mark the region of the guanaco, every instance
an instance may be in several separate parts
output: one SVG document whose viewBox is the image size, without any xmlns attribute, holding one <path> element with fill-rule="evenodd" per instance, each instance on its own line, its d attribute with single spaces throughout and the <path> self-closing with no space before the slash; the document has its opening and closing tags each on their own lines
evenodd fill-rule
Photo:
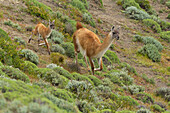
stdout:
<svg viewBox="0 0 170 113">
<path fill-rule="evenodd" d="M 114 39 L 119 39 L 119 33 L 118 29 L 115 29 L 114 26 L 111 28 L 111 32 L 108 35 L 104 40 L 103 43 L 101 43 L 99 38 L 98 37 L 95 33 L 91 31 L 86 28 L 83 27 L 80 22 L 77 22 L 77 26 L 76 24 L 77 30 L 74 32 L 73 37 L 74 49 L 75 51 L 76 63 L 78 66 L 78 60 L 77 53 L 79 53 L 80 52 L 83 56 L 85 60 L 88 69 L 89 71 L 89 66 L 87 62 L 87 58 L 88 56 L 91 67 L 92 74 L 94 75 L 94 71 L 101 71 L 103 68 L 102 61 L 102 57 L 111 45 Z M 96 69 L 94 69 L 94 65 L 92 59 L 95 58 L 99 58 L 99 62 L 98 62 L 100 67 Z"/>
<path fill-rule="evenodd" d="M 53 28 L 54 30 L 55 25 L 54 24 L 55 20 L 52 21 L 52 23 L 49 19 L 49 23 L 48 27 L 47 27 L 43 24 L 39 22 L 35 27 L 36 28 L 32 30 L 32 33 L 30 37 L 29 38 L 28 42 L 29 44 L 32 39 L 32 36 L 35 35 L 39 34 L 38 35 L 38 45 L 42 45 L 40 43 L 41 38 L 39 37 L 41 36 L 45 42 L 45 43 L 47 47 L 49 55 L 50 53 L 50 49 L 47 39 L 51 34 Z"/>
</svg>

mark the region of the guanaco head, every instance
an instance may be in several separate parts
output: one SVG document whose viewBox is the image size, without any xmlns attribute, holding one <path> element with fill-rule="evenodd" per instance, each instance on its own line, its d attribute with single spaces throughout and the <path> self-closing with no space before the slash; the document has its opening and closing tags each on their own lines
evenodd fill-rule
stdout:
<svg viewBox="0 0 170 113">
<path fill-rule="evenodd" d="M 120 28 L 115 29 L 114 25 L 113 27 L 112 25 L 111 32 L 111 36 L 113 40 L 114 38 L 118 40 L 119 40 L 119 33 L 118 29 Z"/>
<path fill-rule="evenodd" d="M 54 23 L 56 21 L 54 20 L 51 22 L 49 19 L 49 27 L 52 29 L 54 29 L 55 25 Z"/>
</svg>

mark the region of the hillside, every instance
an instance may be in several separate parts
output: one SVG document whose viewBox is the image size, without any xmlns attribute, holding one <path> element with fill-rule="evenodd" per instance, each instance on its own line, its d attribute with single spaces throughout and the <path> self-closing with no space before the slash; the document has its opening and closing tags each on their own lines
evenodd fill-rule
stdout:
<svg viewBox="0 0 170 113">
<path fill-rule="evenodd" d="M 14 0 L 10 1 L 6 0 L 0 0 L 0 113 L 76 113 L 162 113 L 170 113 L 170 36 L 170 0 L 79 0 Z M 79 52 L 78 57 L 79 66 L 75 62 L 75 58 L 73 40 L 72 36 L 76 29 L 76 22 L 80 22 L 84 27 L 96 33 L 102 42 L 107 36 L 113 25 L 117 28 L 119 27 L 119 40 L 115 40 L 103 57 L 103 70 L 95 72 L 94 76 L 87 68 L 83 57 Z M 50 21 L 55 20 L 55 28 L 48 39 L 51 51 L 51 55 L 48 54 L 46 45 L 38 45 L 38 36 L 33 36 L 33 40 L 29 44 L 28 42 L 31 32 L 39 22 L 43 23 L 46 27 Z M 99 66 L 97 59 L 93 59 L 96 68 L 100 67 Z M 44 43 L 43 39 L 39 42 Z"/>
</svg>

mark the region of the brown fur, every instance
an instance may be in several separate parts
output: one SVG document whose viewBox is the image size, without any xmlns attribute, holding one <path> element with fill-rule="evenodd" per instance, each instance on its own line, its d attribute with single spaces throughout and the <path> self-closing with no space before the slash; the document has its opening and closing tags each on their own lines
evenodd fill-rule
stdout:
<svg viewBox="0 0 170 113">
<path fill-rule="evenodd" d="M 35 27 L 35 28 L 36 29 L 32 30 L 32 34 L 29 39 L 28 42 L 29 44 L 32 39 L 32 35 L 37 35 L 38 34 L 39 35 L 38 44 L 39 46 L 40 38 L 40 34 L 41 36 L 44 40 L 48 50 L 48 51 L 50 55 L 50 49 L 47 39 L 50 34 L 51 34 L 51 30 L 50 25 L 51 24 L 49 21 L 49 26 L 47 27 L 43 25 L 43 24 L 39 22 Z M 54 24 L 54 21 L 51 23 Z"/>
<path fill-rule="evenodd" d="M 92 72 L 94 75 L 94 66 L 92 60 L 92 58 L 100 58 L 99 62 L 100 64 L 100 69 L 95 69 L 96 71 L 101 70 L 102 70 L 103 66 L 102 65 L 102 57 L 106 51 L 110 46 L 113 40 L 113 38 L 112 37 L 118 36 L 117 34 L 112 36 L 112 34 L 110 34 L 114 32 L 115 31 L 110 32 L 108 36 L 107 36 L 102 44 L 100 41 L 100 40 L 96 34 L 91 31 L 87 29 L 82 27 L 82 26 L 78 21 L 77 24 L 77 29 L 73 35 L 73 41 L 75 49 L 76 62 L 77 64 L 77 52 L 78 54 L 81 50 L 80 50 L 79 45 L 81 46 L 83 52 L 84 51 L 87 53 L 83 55 L 85 56 L 84 57 L 87 65 L 88 66 L 86 59 L 86 55 L 88 57 L 91 65 Z"/>
</svg>

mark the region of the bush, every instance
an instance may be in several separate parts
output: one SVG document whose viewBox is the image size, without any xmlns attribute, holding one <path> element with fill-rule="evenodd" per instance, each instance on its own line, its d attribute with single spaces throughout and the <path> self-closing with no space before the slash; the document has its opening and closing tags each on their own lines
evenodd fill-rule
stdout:
<svg viewBox="0 0 170 113">
<path fill-rule="evenodd" d="M 71 93 L 68 91 L 64 89 L 57 89 L 51 92 L 55 97 L 71 102 L 74 102 L 73 96 L 72 93 Z"/>
<path fill-rule="evenodd" d="M 0 97 L 0 110 L 1 110 L 6 107 L 7 103 L 3 96 L 1 94 Z"/>
<path fill-rule="evenodd" d="M 110 88 L 110 87 L 102 85 L 98 85 L 100 86 L 95 87 L 97 94 L 104 97 L 105 98 L 109 98 L 112 93 L 111 89 Z"/>
<path fill-rule="evenodd" d="M 75 78 L 71 75 L 73 74 L 71 74 L 66 70 L 61 67 L 58 66 L 58 67 L 53 68 L 54 71 L 59 74 L 69 79 L 73 79 L 72 80 Z"/>
<path fill-rule="evenodd" d="M 64 35 L 58 31 L 54 30 L 52 30 L 52 32 L 49 38 L 49 39 L 53 40 L 51 41 L 55 43 L 55 44 L 59 44 L 63 43 L 64 37 Z"/>
<path fill-rule="evenodd" d="M 8 66 L 3 66 L 5 67 L 1 67 L 1 70 L 7 75 L 11 78 L 14 79 L 23 81 L 27 83 L 30 82 L 29 77 L 24 73 L 18 69 Z"/>
<path fill-rule="evenodd" d="M 95 86 L 101 85 L 102 83 L 102 81 L 96 77 L 92 75 L 88 75 L 87 77 L 93 82 Z"/>
<path fill-rule="evenodd" d="M 134 0 L 139 4 L 140 7 L 150 14 L 156 14 L 156 13 L 152 8 L 148 0 L 144 0 L 142 1 L 138 0 Z"/>
<path fill-rule="evenodd" d="M 91 84 L 91 85 L 95 85 L 93 83 L 88 77 L 75 72 L 73 72 L 72 75 L 77 81 L 85 81 Z"/>
<path fill-rule="evenodd" d="M 141 86 L 135 85 L 132 85 L 128 86 L 128 88 L 129 92 L 133 95 L 134 94 L 136 94 L 140 92 L 143 92 L 145 88 Z"/>
<path fill-rule="evenodd" d="M 62 112 L 66 113 L 64 112 L 71 112 L 69 113 L 74 112 L 72 113 L 77 112 L 79 112 L 78 108 L 73 104 L 75 103 L 71 103 L 62 99 L 60 99 L 49 93 L 45 93 L 41 95 L 43 96 L 50 100 L 53 104 L 61 109 L 66 110 L 64 111 L 58 111 L 62 113 Z"/>
<path fill-rule="evenodd" d="M 138 20 L 149 19 L 151 18 L 149 14 L 146 12 L 142 10 L 135 8 L 137 7 L 132 6 L 131 7 L 127 7 L 125 11 L 126 14 L 128 14 L 128 16 L 132 19 Z"/>
<path fill-rule="evenodd" d="M 32 62 L 37 65 L 39 62 L 39 58 L 36 53 L 35 54 L 32 50 L 26 49 L 22 49 L 24 50 L 21 50 L 19 54 L 20 54 L 21 58 L 25 58 L 27 60 Z"/>
<path fill-rule="evenodd" d="M 146 93 L 140 92 L 136 94 L 136 99 L 139 100 L 140 100 L 145 103 L 154 103 L 154 100 L 152 96 Z"/>
<path fill-rule="evenodd" d="M 162 32 L 160 33 L 160 37 L 165 40 L 169 43 L 170 41 L 170 31 L 165 31 L 167 32 Z"/>
<path fill-rule="evenodd" d="M 64 48 L 59 45 L 60 44 L 54 44 L 56 45 L 52 45 L 51 50 L 53 52 L 57 52 L 64 55 L 65 53 L 65 52 Z"/>
<path fill-rule="evenodd" d="M 170 10 L 170 1 L 168 1 L 167 0 L 166 5 Z"/>
<path fill-rule="evenodd" d="M 95 112 L 96 110 L 96 108 L 95 108 L 93 103 L 90 103 L 85 100 L 78 100 L 78 102 L 76 104 L 81 112 L 84 113 Z"/>
<path fill-rule="evenodd" d="M 7 25 L 17 29 L 19 31 L 21 31 L 21 27 L 17 24 L 14 23 L 10 20 L 7 21 L 6 22 L 5 20 L 4 25 Z"/>
<path fill-rule="evenodd" d="M 93 88 L 93 86 L 89 83 L 85 81 L 78 81 L 72 80 L 71 82 L 70 80 L 66 87 L 66 89 L 70 91 L 75 94 L 77 95 L 75 96 L 79 99 L 87 99 L 89 101 L 95 101 L 96 95 L 97 94 L 94 94 L 92 90 Z"/>
<path fill-rule="evenodd" d="M 111 51 L 112 50 L 107 50 L 105 54 L 108 58 L 109 56 L 109 58 L 112 62 L 113 63 L 120 63 L 120 61 L 118 57 L 115 52 Z"/>
<path fill-rule="evenodd" d="M 152 37 L 147 37 L 146 35 L 146 37 L 138 35 L 135 35 L 134 37 L 135 39 L 133 40 L 142 42 L 146 45 L 147 44 L 152 44 L 156 46 L 158 50 L 158 51 L 162 51 L 163 47 L 161 43 L 157 40 Z"/>
<path fill-rule="evenodd" d="M 74 52 L 74 45 L 72 43 L 68 42 L 64 43 L 61 44 L 61 45 L 65 50 L 66 55 L 71 58 L 74 58 L 75 57 Z"/>
<path fill-rule="evenodd" d="M 117 83 L 116 77 L 119 79 L 120 83 L 125 85 L 129 85 L 133 84 L 133 80 L 134 80 L 131 76 L 130 77 L 126 71 L 123 70 L 119 72 L 111 72 L 110 75 L 111 76 L 113 77 L 114 75 L 115 79 L 110 78 L 112 79 L 110 80 L 114 83 Z"/>
<path fill-rule="evenodd" d="M 128 71 L 137 75 L 136 69 L 128 64 L 124 62 L 122 63 L 120 63 L 120 67 L 122 68 L 126 68 Z"/>
<path fill-rule="evenodd" d="M 121 2 L 123 8 L 126 9 L 128 7 L 133 6 L 139 9 L 141 9 L 138 3 L 135 2 L 135 0 L 122 0 L 122 4 Z"/>
<path fill-rule="evenodd" d="M 48 20 L 49 19 L 49 15 L 52 11 L 52 9 L 44 4 L 36 0 L 24 0 L 25 3 L 27 7 L 27 10 L 26 11 L 32 15 L 34 15 L 38 17 L 42 17 L 40 18 L 44 19 Z"/>
<path fill-rule="evenodd" d="M 54 63 L 58 65 L 66 63 L 65 62 L 65 56 L 59 53 L 51 53 L 50 58 L 51 56 L 52 63 Z"/>
<path fill-rule="evenodd" d="M 25 40 L 21 39 L 23 38 L 18 37 L 14 37 L 14 41 L 20 43 L 18 44 L 26 46 L 26 44 Z"/>
<path fill-rule="evenodd" d="M 139 105 L 137 101 L 129 96 L 119 96 L 119 101 L 122 101 L 122 107 L 135 106 Z"/>
<path fill-rule="evenodd" d="M 170 101 L 170 96 L 169 91 L 170 93 L 170 88 L 166 87 L 162 87 L 164 88 L 160 88 L 156 90 L 156 94 L 157 96 L 161 96 L 161 97 L 166 99 L 164 100 Z"/>
<path fill-rule="evenodd" d="M 165 110 L 158 105 L 156 104 L 155 104 L 151 106 L 151 109 L 155 112 L 161 112 L 161 113 L 165 111 Z"/>
<path fill-rule="evenodd" d="M 30 74 L 34 74 L 36 69 L 38 68 L 35 64 L 29 61 L 24 61 L 24 62 L 20 64 L 22 65 L 18 68 L 24 72 L 26 72 Z"/>
<path fill-rule="evenodd" d="M 160 33 L 161 32 L 161 28 L 159 24 L 155 21 L 151 19 L 144 19 L 143 22 L 144 24 L 154 30 L 154 32 Z"/>
<path fill-rule="evenodd" d="M 85 12 L 86 12 L 86 7 L 85 9 L 84 3 L 79 0 L 72 0 L 71 3 L 71 5 L 79 9 L 80 11 Z"/>
<path fill-rule="evenodd" d="M 52 69 L 58 67 L 57 65 L 52 63 L 52 64 L 47 65 L 46 68 L 48 68 Z"/>
<path fill-rule="evenodd" d="M 148 75 L 142 74 L 141 77 L 147 82 L 153 84 L 155 84 L 155 82 L 153 78 L 150 79 L 146 76 Z"/>
<path fill-rule="evenodd" d="M 167 17 L 167 19 L 170 19 L 170 12 Z"/>
<path fill-rule="evenodd" d="M 159 24 L 160 24 L 161 29 L 165 31 L 169 31 L 170 29 L 170 22 L 168 22 L 160 20 Z"/>
<path fill-rule="evenodd" d="M 55 86 L 59 86 L 60 88 L 64 88 L 67 84 L 68 83 L 68 79 L 61 75 L 60 75 L 51 69 L 45 68 L 40 68 L 36 70 L 36 73 L 37 77 L 41 78 L 46 81 L 51 83 L 51 84 Z"/>
<path fill-rule="evenodd" d="M 152 112 L 147 109 L 143 108 L 140 109 L 136 111 L 138 112 L 135 113 L 150 113 Z"/>
<path fill-rule="evenodd" d="M 140 50 L 139 48 L 138 52 L 143 55 L 147 55 L 149 59 L 150 58 L 153 62 L 160 62 L 161 58 L 161 55 L 158 50 L 156 46 L 152 44 L 148 44 L 144 45 Z"/>
<path fill-rule="evenodd" d="M 19 60 L 20 62 L 20 59 L 18 55 L 18 51 L 15 49 L 18 48 L 18 45 L 14 43 L 13 42 L 6 32 L 1 29 L 0 30 L 0 61 L 5 64 L 10 65 L 14 65 L 16 67 L 20 65 Z"/>
<path fill-rule="evenodd" d="M 87 23 L 88 24 L 89 24 L 93 27 L 95 27 L 95 21 L 93 19 L 92 15 L 88 13 L 84 13 L 83 16 L 83 21 Z"/>
<path fill-rule="evenodd" d="M 0 60 L 0 67 L 3 67 L 4 66 L 2 62 Z"/>
</svg>

